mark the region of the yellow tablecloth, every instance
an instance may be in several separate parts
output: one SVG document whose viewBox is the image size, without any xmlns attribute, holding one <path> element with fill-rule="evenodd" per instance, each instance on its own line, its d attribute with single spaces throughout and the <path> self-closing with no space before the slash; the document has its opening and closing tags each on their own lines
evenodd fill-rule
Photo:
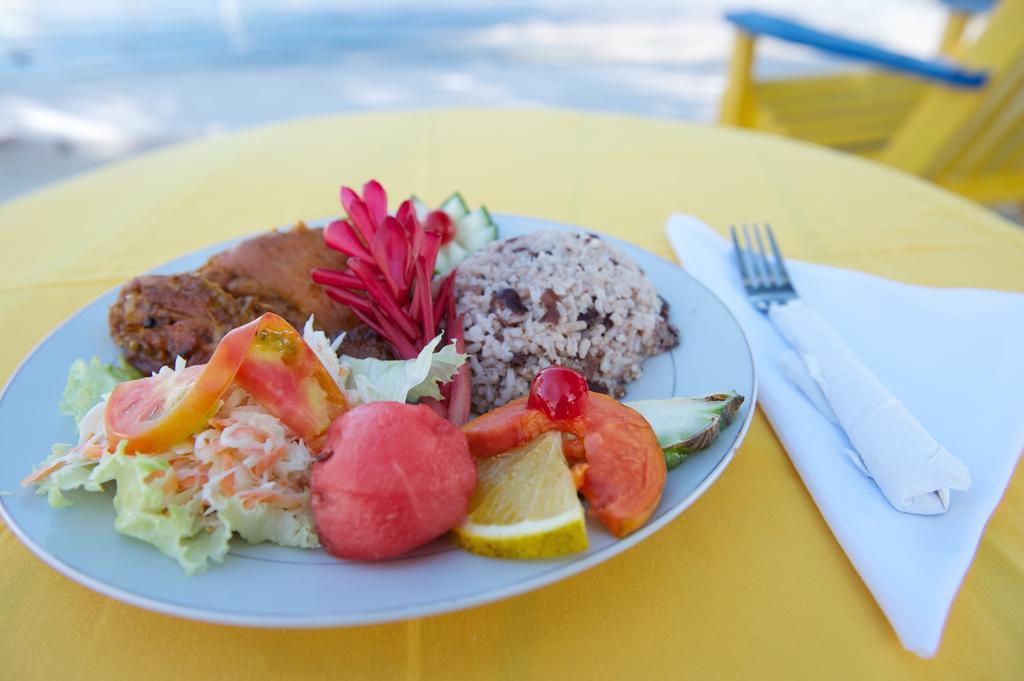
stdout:
<svg viewBox="0 0 1024 681">
<path fill-rule="evenodd" d="M 611 233 L 671 258 L 662 225 L 670 211 L 692 212 L 720 230 L 736 220 L 770 220 L 790 255 L 922 284 L 1024 290 L 1024 231 L 981 208 L 889 169 L 818 148 L 750 133 L 649 120 L 546 111 L 439 111 L 309 119 L 177 147 L 96 172 L 0 206 L 0 314 L 7 336 L 0 363 L 3 381 L 41 336 L 81 305 L 139 272 L 207 244 L 286 223 L 338 214 L 337 187 L 378 177 L 395 196 L 414 192 L 434 202 L 456 188 L 495 211 L 541 216 Z M 421 620 L 369 627 L 314 631 L 253 630 L 194 623 L 122 605 L 63 578 L 24 549 L 5 526 L 0 529 L 0 677 L 7 679 L 265 679 L 290 678 L 524 679 L 785 678 L 915 679 L 1024 678 L 1024 474 L 1017 472 L 991 522 L 950 615 L 939 656 L 926 662 L 905 651 L 831 534 L 760 412 L 740 453 L 714 486 L 676 521 L 623 555 L 559 584 L 488 606 Z"/>
</svg>

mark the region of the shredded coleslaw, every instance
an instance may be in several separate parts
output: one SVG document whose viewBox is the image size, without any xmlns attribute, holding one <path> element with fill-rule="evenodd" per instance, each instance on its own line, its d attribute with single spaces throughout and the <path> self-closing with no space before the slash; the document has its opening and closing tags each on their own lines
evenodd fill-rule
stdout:
<svg viewBox="0 0 1024 681">
<path fill-rule="evenodd" d="M 115 481 L 115 530 L 150 543 L 178 562 L 188 575 L 199 572 L 225 557 L 233 533 L 252 543 L 267 541 L 290 547 L 318 548 L 308 488 L 312 456 L 304 441 L 239 387 L 230 389 L 204 430 L 163 452 L 127 455 L 123 445 L 113 448 L 106 438 L 104 416 L 110 389 L 126 377 L 123 368 L 90 362 L 87 373 L 77 361 L 62 402 L 80 403 L 101 397 L 78 421 L 78 442 L 73 445 L 55 445 L 50 455 L 21 484 L 36 486 L 54 508 L 72 505 L 64 493 L 76 489 L 99 493 L 107 482 Z M 330 342 L 324 333 L 314 328 L 312 317 L 304 328 L 304 338 L 353 405 L 383 399 L 403 401 L 437 393 L 437 386 L 449 380 L 466 356 L 455 352 L 454 343 L 434 354 L 440 336 L 416 359 L 403 361 L 353 360 L 336 354 L 342 338 Z M 157 374 L 166 375 L 182 371 L 186 363 L 179 357 L 174 367 L 163 367 Z"/>
</svg>

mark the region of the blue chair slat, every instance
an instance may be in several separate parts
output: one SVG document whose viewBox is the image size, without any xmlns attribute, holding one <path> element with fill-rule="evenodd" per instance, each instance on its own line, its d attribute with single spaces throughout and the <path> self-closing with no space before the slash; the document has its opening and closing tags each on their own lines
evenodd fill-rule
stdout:
<svg viewBox="0 0 1024 681">
<path fill-rule="evenodd" d="M 968 14 L 974 14 L 989 12 L 995 4 L 995 0 L 940 0 L 941 4 L 945 5 L 951 10 Z"/>
<path fill-rule="evenodd" d="M 979 88 L 986 82 L 987 74 L 983 71 L 964 69 L 944 61 L 922 60 L 893 52 L 867 43 L 820 31 L 789 20 L 757 12 L 743 11 L 726 13 L 726 19 L 743 31 L 755 35 L 767 35 L 791 43 L 804 45 L 829 53 L 874 64 L 882 67 L 964 88 Z"/>
</svg>

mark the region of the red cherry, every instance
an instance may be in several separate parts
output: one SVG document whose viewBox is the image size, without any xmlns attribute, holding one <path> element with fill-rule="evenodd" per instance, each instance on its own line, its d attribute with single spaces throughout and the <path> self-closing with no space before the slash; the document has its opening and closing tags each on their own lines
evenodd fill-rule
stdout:
<svg viewBox="0 0 1024 681">
<path fill-rule="evenodd" d="M 550 419 L 557 420 L 579 417 L 583 415 L 586 405 L 589 390 L 586 379 L 579 373 L 563 367 L 548 367 L 538 372 L 532 382 L 527 404 L 528 408 L 543 411 Z"/>
<path fill-rule="evenodd" d="M 455 227 L 451 218 L 444 211 L 433 211 L 427 215 L 424 224 L 424 230 L 439 233 L 441 236 L 441 245 L 447 244 L 455 238 Z"/>
</svg>

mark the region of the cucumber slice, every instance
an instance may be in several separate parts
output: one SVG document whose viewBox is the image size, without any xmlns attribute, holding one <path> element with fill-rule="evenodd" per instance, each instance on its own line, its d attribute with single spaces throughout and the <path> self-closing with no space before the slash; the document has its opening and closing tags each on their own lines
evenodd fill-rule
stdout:
<svg viewBox="0 0 1024 681">
<path fill-rule="evenodd" d="M 440 209 L 450 216 L 453 221 L 457 222 L 463 218 L 469 213 L 469 209 L 463 197 L 459 192 L 455 192 L 449 198 L 445 200 Z"/>
<path fill-rule="evenodd" d="M 469 256 L 469 252 L 454 240 L 439 248 L 435 266 L 435 274 L 446 274 L 450 272 Z"/>
<path fill-rule="evenodd" d="M 429 206 L 421 199 L 413 194 L 411 199 L 417 219 L 421 221 L 425 220 L 430 211 Z"/>
<path fill-rule="evenodd" d="M 445 274 L 454 269 L 471 254 L 498 238 L 498 229 L 486 208 L 482 206 L 471 211 L 460 192 L 455 192 L 442 203 L 439 209 L 447 214 L 452 220 L 454 228 L 453 239 L 439 249 L 435 269 L 436 273 Z M 416 216 L 421 221 L 425 220 L 431 211 L 430 206 L 416 195 L 410 196 Z"/>
<path fill-rule="evenodd" d="M 455 240 L 460 244 L 471 254 L 497 239 L 497 226 L 491 221 L 490 214 L 482 207 L 472 211 L 461 220 L 456 223 Z"/>
<path fill-rule="evenodd" d="M 497 238 L 497 224 L 493 220 L 491 215 L 486 207 L 486 206 L 481 205 L 479 209 L 484 215 L 487 224 L 494 228 L 495 232 L 495 238 Z"/>
</svg>

